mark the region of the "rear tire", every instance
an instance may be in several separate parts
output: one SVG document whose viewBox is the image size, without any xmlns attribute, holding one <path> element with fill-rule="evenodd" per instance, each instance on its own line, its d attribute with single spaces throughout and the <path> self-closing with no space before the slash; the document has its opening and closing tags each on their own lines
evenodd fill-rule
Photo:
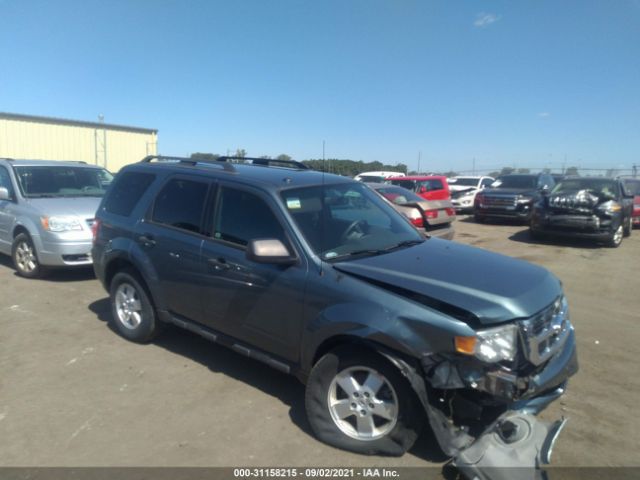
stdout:
<svg viewBox="0 0 640 480">
<path fill-rule="evenodd" d="M 35 247 L 31 238 L 27 233 L 20 233 L 15 237 L 12 248 L 12 259 L 17 272 L 21 276 L 28 278 L 39 278 L 43 276 L 47 270 L 40 264 Z"/>
<path fill-rule="evenodd" d="M 343 449 L 362 454 L 375 455 L 401 456 L 414 444 L 424 424 L 424 412 L 414 391 L 398 369 L 381 356 L 369 350 L 351 345 L 333 350 L 322 357 L 312 369 L 306 388 L 305 400 L 308 419 L 316 436 L 325 443 Z"/>
<path fill-rule="evenodd" d="M 546 237 L 543 233 L 530 227 L 529 230 L 529 235 L 532 240 L 539 241 L 544 240 Z"/>
<path fill-rule="evenodd" d="M 137 273 L 132 270 L 124 270 L 116 274 L 111 281 L 110 290 L 110 298 L 112 310 L 112 325 L 122 336 L 131 341 L 139 343 L 146 343 L 152 340 L 159 332 L 161 326 L 159 322 L 150 296 L 143 281 Z"/>
<path fill-rule="evenodd" d="M 474 214 L 474 219 L 476 223 L 484 223 L 486 222 L 486 218 L 483 216 L 478 214 Z"/>
</svg>

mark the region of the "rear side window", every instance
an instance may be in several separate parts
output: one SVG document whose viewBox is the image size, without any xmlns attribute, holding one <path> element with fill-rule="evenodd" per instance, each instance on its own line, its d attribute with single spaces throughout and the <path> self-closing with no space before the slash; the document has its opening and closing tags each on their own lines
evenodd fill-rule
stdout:
<svg viewBox="0 0 640 480">
<path fill-rule="evenodd" d="M 141 198 L 155 179 L 155 174 L 139 172 L 126 172 L 117 176 L 111 187 L 106 199 L 104 207 L 105 211 L 114 214 L 124 216 L 129 216 Z"/>
<path fill-rule="evenodd" d="M 167 225 L 176 228 L 196 233 L 202 233 L 201 224 L 208 188 L 208 184 L 204 182 L 182 179 L 172 179 L 163 187 L 156 198 L 154 206 L 152 218 L 153 222 Z"/>
<path fill-rule="evenodd" d="M 278 239 L 286 243 L 284 229 L 270 208 L 260 197 L 244 191 L 227 188 L 223 188 L 219 200 L 219 207 L 214 234 L 215 238 L 237 244 L 244 247 L 253 239 Z"/>
</svg>

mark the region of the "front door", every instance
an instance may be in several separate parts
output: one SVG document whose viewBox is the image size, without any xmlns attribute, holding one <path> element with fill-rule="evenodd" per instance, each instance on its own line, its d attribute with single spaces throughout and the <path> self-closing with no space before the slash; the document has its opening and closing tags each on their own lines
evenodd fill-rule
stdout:
<svg viewBox="0 0 640 480">
<path fill-rule="evenodd" d="M 298 264 L 287 266 L 255 263 L 246 258 L 246 246 L 251 239 L 279 239 L 293 252 L 293 244 L 273 199 L 257 191 L 251 191 L 228 185 L 222 185 L 218 192 L 211 238 L 203 243 L 202 258 L 207 273 L 203 288 L 203 306 L 205 323 L 215 329 L 265 351 L 291 361 L 297 361 L 302 330 L 302 310 L 307 271 L 306 261 L 301 255 Z"/>
</svg>

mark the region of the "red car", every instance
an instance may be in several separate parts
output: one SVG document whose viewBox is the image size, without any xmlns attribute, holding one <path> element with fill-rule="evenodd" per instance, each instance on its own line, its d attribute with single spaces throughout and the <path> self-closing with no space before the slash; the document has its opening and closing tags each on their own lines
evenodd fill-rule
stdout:
<svg viewBox="0 0 640 480">
<path fill-rule="evenodd" d="M 634 195 L 632 215 L 632 222 L 633 226 L 640 226 L 640 179 L 634 179 L 627 178 L 623 180 L 625 188 L 629 193 Z"/>
<path fill-rule="evenodd" d="M 399 186 L 416 193 L 421 197 L 427 200 L 451 200 L 451 196 L 446 176 L 406 176 L 404 177 L 391 177 L 385 181 L 394 185 Z"/>
</svg>

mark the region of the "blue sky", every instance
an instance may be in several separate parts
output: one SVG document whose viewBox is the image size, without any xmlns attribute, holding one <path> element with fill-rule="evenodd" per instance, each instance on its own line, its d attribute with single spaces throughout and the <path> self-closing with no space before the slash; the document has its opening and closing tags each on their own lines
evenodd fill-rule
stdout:
<svg viewBox="0 0 640 480">
<path fill-rule="evenodd" d="M 182 155 L 197 151 L 221 153 L 241 147 L 255 156 L 286 153 L 298 159 L 321 158 L 324 139 L 327 157 L 416 165 L 421 150 L 423 170 L 470 169 L 474 157 L 478 169 L 504 166 L 560 166 L 566 155 L 568 165 L 629 168 L 640 161 L 640 0 L 433 1 L 413 0 L 256 0 L 248 1 L 128 0 L 0 0 L 0 111 L 91 120 L 104 113 L 106 122 L 158 128 L 161 153 Z"/>
</svg>

